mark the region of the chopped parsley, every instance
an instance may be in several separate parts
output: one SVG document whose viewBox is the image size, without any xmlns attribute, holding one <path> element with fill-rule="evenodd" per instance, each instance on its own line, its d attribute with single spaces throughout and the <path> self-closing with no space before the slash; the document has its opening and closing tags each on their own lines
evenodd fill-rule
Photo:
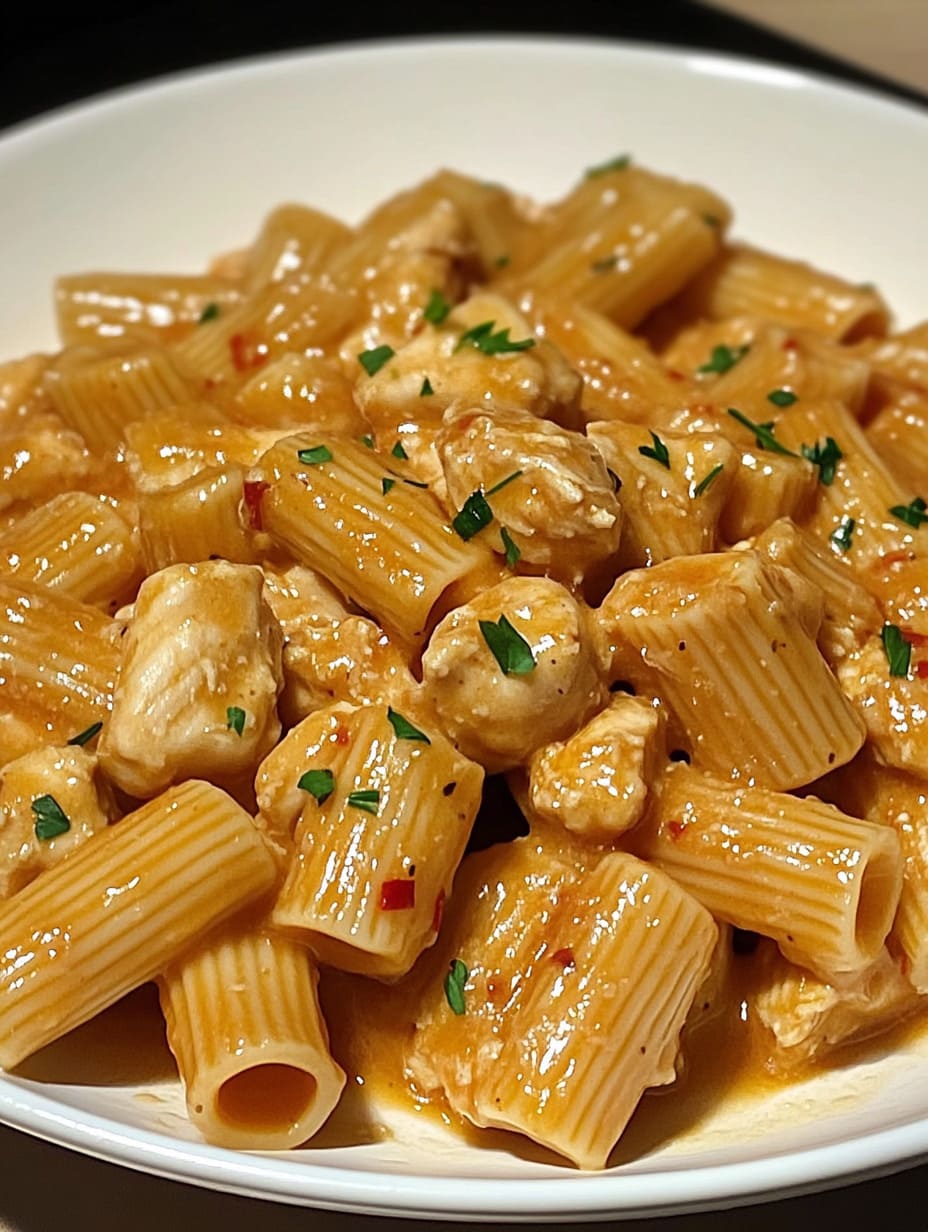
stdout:
<svg viewBox="0 0 928 1232">
<path fill-rule="evenodd" d="M 618 264 L 618 257 L 614 254 L 609 254 L 591 263 L 590 269 L 595 273 L 605 273 L 615 269 Z"/>
<path fill-rule="evenodd" d="M 391 451 L 392 456 L 402 460 L 408 460 L 408 455 L 401 441 L 397 440 Z"/>
<path fill-rule="evenodd" d="M 507 254 L 502 254 L 496 258 L 493 265 L 498 269 L 506 268 L 510 263 L 510 258 Z"/>
<path fill-rule="evenodd" d="M 501 525 L 500 532 L 501 538 L 505 553 L 505 558 L 507 566 L 513 570 L 521 557 L 521 552 L 518 546 L 513 540 L 505 527 Z"/>
<path fill-rule="evenodd" d="M 523 472 L 521 469 L 510 474 L 487 491 L 487 496 L 491 496 L 497 493 L 517 479 L 522 476 Z"/>
<path fill-rule="evenodd" d="M 911 657 L 911 645 L 904 637 L 899 627 L 893 624 L 885 623 L 882 628 L 880 636 L 889 665 L 890 675 L 894 677 L 908 677 Z"/>
<path fill-rule="evenodd" d="M 894 517 L 913 528 L 918 529 L 928 521 L 928 506 L 923 498 L 916 497 L 906 506 L 894 506 L 889 511 Z"/>
<path fill-rule="evenodd" d="M 444 990 L 447 1003 L 454 1014 L 460 1016 L 466 1014 L 465 986 L 469 976 L 468 968 L 460 959 L 456 958 L 449 963 L 449 968 L 444 980 Z"/>
<path fill-rule="evenodd" d="M 358 354 L 358 360 L 370 376 L 375 375 L 395 354 L 394 349 L 386 344 L 366 350 Z"/>
<path fill-rule="evenodd" d="M 69 831 L 71 827 L 69 819 L 53 796 L 46 794 L 35 798 L 32 802 L 31 808 L 35 818 L 34 831 L 37 839 L 41 841 L 47 841 L 55 838 Z"/>
<path fill-rule="evenodd" d="M 198 319 L 198 323 L 201 324 L 217 319 L 220 314 L 220 306 L 215 302 L 209 302 L 203 309 Z"/>
<path fill-rule="evenodd" d="M 588 179 L 598 178 L 609 173 L 626 169 L 629 165 L 631 161 L 631 156 L 627 154 L 622 154 L 600 164 L 587 168 L 585 172 L 585 178 Z"/>
<path fill-rule="evenodd" d="M 646 457 L 651 458 L 669 470 L 671 469 L 669 453 L 665 444 L 654 431 L 650 431 L 653 444 L 650 446 L 645 445 L 638 448 L 639 454 Z"/>
<path fill-rule="evenodd" d="M 425 320 L 437 326 L 444 322 L 451 310 L 452 305 L 440 290 L 433 289 L 423 314 Z"/>
<path fill-rule="evenodd" d="M 384 477 L 381 481 L 383 495 L 387 495 L 395 485 L 396 481 L 395 479 L 388 477 Z"/>
<path fill-rule="evenodd" d="M 792 391 L 784 388 L 780 388 L 767 393 L 767 400 L 774 405 L 780 408 L 786 408 L 792 405 L 798 401 L 798 396 Z"/>
<path fill-rule="evenodd" d="M 379 789 L 363 789 L 349 793 L 346 801 L 347 805 L 376 816 L 378 812 L 380 797 Z"/>
<path fill-rule="evenodd" d="M 367 448 L 372 449 L 374 448 L 374 439 L 372 435 L 368 434 L 360 438 L 362 444 L 364 444 Z"/>
<path fill-rule="evenodd" d="M 536 663 L 531 646 L 513 626 L 505 616 L 501 615 L 498 622 L 483 620 L 479 621 L 481 634 L 501 669 L 505 675 L 525 675 L 534 670 Z"/>
<path fill-rule="evenodd" d="M 706 493 L 724 468 L 724 464 L 719 463 L 708 472 L 704 477 L 696 486 L 693 494 L 695 499 Z"/>
<path fill-rule="evenodd" d="M 455 517 L 452 522 L 452 526 L 459 537 L 466 541 L 472 538 L 493 521 L 493 513 L 482 491 L 478 489 L 468 497 L 462 509 Z"/>
<path fill-rule="evenodd" d="M 849 551 L 852 544 L 852 538 L 856 524 L 855 519 L 844 515 L 840 524 L 830 535 L 830 542 L 842 552 L 845 553 Z"/>
<path fill-rule="evenodd" d="M 728 408 L 728 414 L 754 433 L 757 446 L 786 456 L 795 457 L 800 456 L 781 444 L 773 434 L 773 421 L 761 424 L 755 423 L 736 409 Z"/>
<path fill-rule="evenodd" d="M 455 348 L 455 352 L 467 345 L 472 346 L 486 355 L 490 356 L 527 350 L 535 346 L 535 338 L 528 338 L 516 341 L 510 339 L 510 328 L 505 328 L 494 333 L 495 321 L 490 320 L 479 324 L 466 331 L 461 335 Z"/>
<path fill-rule="evenodd" d="M 842 459 L 843 454 L 840 448 L 832 437 L 828 436 L 824 445 L 817 443 L 813 446 L 801 445 L 801 455 L 819 468 L 819 481 L 826 486 L 831 486 L 834 480 L 838 463 Z"/>
<path fill-rule="evenodd" d="M 297 785 L 299 789 L 307 792 L 313 796 L 320 805 L 331 796 L 335 789 L 335 777 L 332 771 L 328 769 L 314 769 L 305 772 L 300 778 Z"/>
<path fill-rule="evenodd" d="M 707 212 L 701 214 L 702 220 L 709 226 L 715 229 L 719 229 L 721 226 L 721 219 L 715 215 Z"/>
<path fill-rule="evenodd" d="M 713 347 L 709 360 L 698 368 L 697 372 L 703 374 L 713 373 L 721 375 L 727 372 L 745 356 L 749 349 L 748 343 L 742 346 L 732 347 L 723 344 Z"/>
<path fill-rule="evenodd" d="M 227 728 L 236 732 L 240 738 L 243 734 L 246 718 L 246 714 L 245 710 L 239 707 L 232 706 L 227 708 L 226 712 L 227 720 Z"/>
<path fill-rule="evenodd" d="M 434 390 L 427 375 L 423 381 L 419 397 L 426 397 L 434 395 Z"/>
<path fill-rule="evenodd" d="M 327 446 L 322 445 L 306 449 L 302 449 L 298 451 L 298 459 L 302 464 L 309 465 L 314 465 L 333 460 L 333 455 Z"/>
<path fill-rule="evenodd" d="M 82 747 L 91 741 L 100 731 L 103 725 L 102 721 L 98 721 L 67 741 L 68 745 Z"/>
<path fill-rule="evenodd" d="M 387 717 L 393 728 L 397 738 L 423 742 L 428 745 L 431 743 L 429 737 L 399 713 L 388 707 Z"/>
</svg>

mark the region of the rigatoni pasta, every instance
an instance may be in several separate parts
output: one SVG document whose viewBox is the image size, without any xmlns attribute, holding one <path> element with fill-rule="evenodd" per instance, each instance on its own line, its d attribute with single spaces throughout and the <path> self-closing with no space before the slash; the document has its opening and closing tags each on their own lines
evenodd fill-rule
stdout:
<svg viewBox="0 0 928 1232">
<path fill-rule="evenodd" d="M 208 1141 L 232 1149 L 292 1149 L 322 1129 L 384 1085 L 455 1124 L 510 1129 L 579 1168 L 604 1168 L 648 1087 L 712 1082 L 712 1052 L 778 1073 L 840 1059 L 840 1049 L 923 1007 L 928 990 L 928 522 L 925 324 L 894 333 L 880 292 L 730 238 L 732 210 L 713 190 L 650 171 L 624 156 L 591 168 L 558 202 L 542 205 L 450 169 L 380 204 L 356 227 L 300 202 L 270 212 L 251 245 L 217 258 L 205 274 L 87 273 L 60 278 L 55 295 L 63 350 L 0 364 L 0 1065 L 10 1068 L 140 984 L 154 980 L 192 1123 Z"/>
</svg>

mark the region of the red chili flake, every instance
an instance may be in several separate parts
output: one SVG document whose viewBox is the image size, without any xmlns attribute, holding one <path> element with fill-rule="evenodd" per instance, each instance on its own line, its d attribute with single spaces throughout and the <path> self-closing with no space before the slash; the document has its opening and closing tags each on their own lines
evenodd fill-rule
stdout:
<svg viewBox="0 0 928 1232">
<path fill-rule="evenodd" d="M 440 889 L 435 901 L 432 923 L 432 932 L 439 933 L 442 924 L 446 895 L 444 889 Z"/>
<path fill-rule="evenodd" d="M 380 909 L 386 911 L 405 910 L 413 908 L 415 904 L 415 878 L 403 878 L 385 881 L 381 887 L 379 903 Z"/>
<path fill-rule="evenodd" d="M 263 530 L 262 502 L 264 494 L 270 487 L 269 483 L 262 481 L 245 481 L 243 487 L 243 498 L 247 511 L 251 528 L 259 531 Z"/>
<path fill-rule="evenodd" d="M 921 679 L 928 678 L 928 660 L 921 660 L 915 667 L 916 676 Z"/>
<path fill-rule="evenodd" d="M 677 840 L 684 834 L 686 827 L 684 822 L 677 820 L 671 820 L 667 826 L 668 833 L 673 840 Z"/>
<path fill-rule="evenodd" d="M 683 381 L 686 379 L 685 374 L 676 369 L 670 368 L 672 369 L 667 369 L 667 376 L 674 381 Z"/>
<path fill-rule="evenodd" d="M 787 338 L 782 345 L 782 349 L 785 351 L 793 351 L 798 349 L 798 342 L 792 338 Z"/>
<path fill-rule="evenodd" d="M 916 647 L 922 647 L 928 645 L 928 636 L 913 630 L 902 628 L 900 631 L 904 640 L 910 645 Z"/>
<path fill-rule="evenodd" d="M 335 730 L 334 741 L 338 746 L 345 746 L 349 744 L 351 739 L 349 731 L 341 725 Z"/>
<path fill-rule="evenodd" d="M 570 947 L 564 947 L 554 952 L 551 956 L 551 960 L 559 964 L 565 969 L 575 967 L 576 964 L 573 952 Z"/>
<path fill-rule="evenodd" d="M 264 343 L 254 337 L 247 334 L 238 333 L 231 336 L 229 340 L 229 345 L 233 364 L 237 371 L 244 372 L 258 368 L 265 364 L 268 358 L 267 347 Z"/>
<path fill-rule="evenodd" d="M 899 550 L 885 555 L 874 562 L 874 567 L 878 568 L 882 566 L 891 566 L 902 563 L 906 563 L 913 559 L 912 553 L 904 550 Z"/>
</svg>

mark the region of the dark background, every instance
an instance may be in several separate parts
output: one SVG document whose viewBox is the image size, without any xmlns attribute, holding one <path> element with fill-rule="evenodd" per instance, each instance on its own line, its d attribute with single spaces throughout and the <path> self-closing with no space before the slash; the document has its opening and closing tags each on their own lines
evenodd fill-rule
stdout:
<svg viewBox="0 0 928 1232">
<path fill-rule="evenodd" d="M 375 1 L 369 14 L 343 0 L 253 0 L 248 6 L 238 0 L 222 5 L 195 0 L 118 0 L 91 0 L 92 7 L 71 4 L 52 18 L 50 6 L 19 2 L 0 4 L 0 127 L 103 90 L 207 63 L 324 43 L 407 35 L 495 32 L 588 35 L 726 51 L 807 68 L 884 89 L 900 97 L 919 99 L 920 95 L 702 5 L 681 0 L 563 0 L 557 5 L 521 4 L 405 0 Z"/>
</svg>

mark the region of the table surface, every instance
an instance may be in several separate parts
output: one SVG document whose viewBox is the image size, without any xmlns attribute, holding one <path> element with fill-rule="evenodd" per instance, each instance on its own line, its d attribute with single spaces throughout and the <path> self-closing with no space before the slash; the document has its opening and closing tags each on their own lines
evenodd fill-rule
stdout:
<svg viewBox="0 0 928 1232">
<path fill-rule="evenodd" d="M 4 15 L 4 38 L 0 46 L 0 128 L 81 97 L 166 72 L 246 55 L 363 37 L 426 33 L 510 31 L 585 34 L 723 50 L 813 69 L 928 103 L 928 0 L 720 0 L 711 8 L 676 0 L 613 4 L 574 0 L 559 18 L 522 25 L 500 14 L 501 6 L 468 5 L 465 18 L 442 26 L 434 4 L 408 4 L 359 23 L 357 12 L 325 13 L 284 0 L 263 0 L 262 6 L 225 5 L 218 23 L 216 6 L 194 0 L 126 3 L 98 0 L 90 11 L 76 5 L 50 23 L 47 12 L 22 7 Z M 0 1126 L 0 1232 L 84 1232 L 163 1231 L 165 1226 L 223 1228 L 225 1232 L 289 1232 L 306 1227 L 307 1211 L 223 1195 L 153 1178 L 83 1157 Z M 678 1232 L 727 1232 L 746 1227 L 760 1232 L 790 1227 L 799 1231 L 842 1221 L 854 1228 L 890 1218 L 901 1227 L 925 1227 L 926 1218 L 908 1213 L 923 1210 L 928 1165 L 895 1175 L 819 1194 L 738 1210 L 615 1224 L 615 1228 Z M 317 1232 L 390 1232 L 418 1226 L 404 1221 L 322 1213 L 310 1217 Z M 739 19 L 733 11 L 764 22 L 764 29 Z M 834 59 L 828 49 L 857 61 Z M 790 39 L 790 31 L 816 46 Z"/>
</svg>

